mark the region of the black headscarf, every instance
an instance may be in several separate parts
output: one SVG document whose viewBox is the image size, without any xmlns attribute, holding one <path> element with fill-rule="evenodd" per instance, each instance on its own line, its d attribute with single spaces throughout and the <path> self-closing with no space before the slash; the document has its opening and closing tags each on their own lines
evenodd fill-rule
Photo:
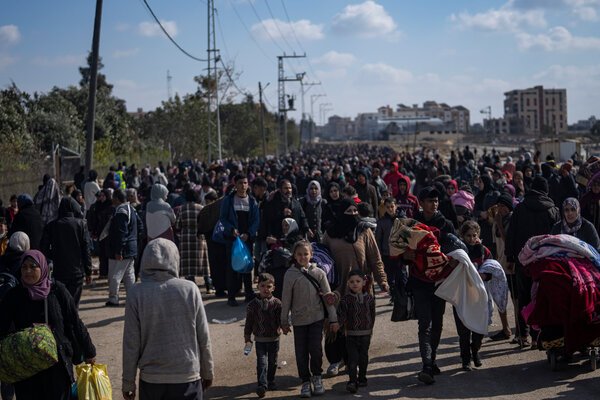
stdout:
<svg viewBox="0 0 600 400">
<path fill-rule="evenodd" d="M 72 216 L 76 218 L 83 218 L 83 214 L 81 210 L 81 207 L 77 201 L 72 197 L 68 196 L 69 197 L 63 197 L 61 200 L 58 211 L 58 217 Z"/>
<path fill-rule="evenodd" d="M 336 221 L 327 231 L 328 235 L 333 238 L 343 238 L 350 243 L 354 243 L 357 239 L 359 233 L 357 229 L 360 221 L 359 215 L 349 215 L 344 212 L 351 206 L 356 206 L 353 200 L 343 199 L 340 203 L 339 212 L 335 215 Z"/>
</svg>

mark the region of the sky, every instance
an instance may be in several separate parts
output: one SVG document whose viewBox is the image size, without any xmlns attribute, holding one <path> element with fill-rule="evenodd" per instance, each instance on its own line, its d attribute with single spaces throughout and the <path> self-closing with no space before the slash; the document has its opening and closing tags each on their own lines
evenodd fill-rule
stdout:
<svg viewBox="0 0 600 400">
<path fill-rule="evenodd" d="M 600 0 L 355 0 L 215 0 L 217 47 L 225 64 L 235 66 L 237 88 L 258 98 L 258 81 L 265 87 L 266 106 L 273 112 L 277 107 L 277 55 L 306 54 L 306 58 L 285 59 L 285 77 L 293 77 L 304 72 L 305 110 L 310 114 L 312 102 L 315 122 L 321 123 L 321 108 L 325 116 L 337 115 L 354 118 L 359 112 L 374 112 L 382 105 L 419 104 L 429 100 L 470 108 L 472 122 L 481 122 L 484 115 L 479 111 L 491 105 L 493 118 L 503 116 L 503 92 L 537 86 L 567 89 L 569 124 L 600 113 Z M 91 47 L 96 1 L 66 0 L 3 0 L 0 4 L 0 88 L 14 83 L 26 92 L 46 92 L 55 86 L 77 85 L 80 77 L 78 71 Z M 183 95 L 195 92 L 194 76 L 206 73 L 206 63 L 190 59 L 171 43 L 157 25 L 141 0 L 108 0 L 103 6 L 100 54 L 105 67 L 102 71 L 114 86 L 114 94 L 126 100 L 128 110 L 153 110 L 168 98 L 167 70 L 171 77 L 171 92 Z M 206 59 L 207 37 L 207 0 L 146 0 L 164 26 L 183 50 L 197 58 Z M 286 82 L 286 93 L 296 96 L 296 109 L 288 115 L 299 120 L 301 105 L 300 82 Z M 243 95 L 232 87 L 231 94 Z"/>
</svg>

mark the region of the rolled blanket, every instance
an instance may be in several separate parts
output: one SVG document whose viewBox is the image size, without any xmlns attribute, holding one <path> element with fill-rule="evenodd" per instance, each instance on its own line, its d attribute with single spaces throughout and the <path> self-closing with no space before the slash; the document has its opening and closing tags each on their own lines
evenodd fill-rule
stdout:
<svg viewBox="0 0 600 400">
<path fill-rule="evenodd" d="M 412 219 L 396 219 L 390 232 L 389 244 L 391 257 L 397 257 L 403 254 L 409 249 L 415 251 L 416 255 L 415 260 L 411 262 L 411 273 L 422 280 L 430 282 L 436 282 L 443 279 L 449 275 L 451 271 L 447 256 L 441 251 L 440 246 L 435 234 L 438 230 L 416 221 Z"/>
<path fill-rule="evenodd" d="M 600 255 L 597 250 L 585 242 L 573 236 L 565 234 L 557 235 L 543 235 L 535 236 L 529 239 L 519 254 L 519 262 L 524 266 L 542 259 L 553 258 L 585 258 L 589 260 L 594 264 L 596 268 L 600 269 Z"/>
<path fill-rule="evenodd" d="M 499 262 L 492 259 L 488 259 L 483 262 L 479 269 L 479 273 L 487 273 L 492 275 L 491 280 L 484 282 L 488 295 L 488 300 L 490 323 L 493 312 L 492 299 L 498 308 L 498 312 L 506 312 L 506 309 L 508 301 L 508 288 L 507 279 L 503 269 Z"/>
</svg>

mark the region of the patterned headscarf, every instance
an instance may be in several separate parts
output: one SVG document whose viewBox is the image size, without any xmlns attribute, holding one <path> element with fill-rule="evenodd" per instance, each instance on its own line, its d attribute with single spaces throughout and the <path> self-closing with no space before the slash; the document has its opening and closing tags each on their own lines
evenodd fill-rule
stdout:
<svg viewBox="0 0 600 400">
<path fill-rule="evenodd" d="M 49 269 L 45 256 L 39 250 L 27 250 L 21 258 L 20 264 L 22 265 L 26 258 L 32 258 L 41 270 L 41 278 L 37 283 L 30 285 L 24 282 L 21 277 L 21 284 L 28 290 L 29 295 L 32 300 L 42 300 L 46 298 L 50 292 L 51 284 Z"/>
<path fill-rule="evenodd" d="M 572 197 L 568 197 L 570 198 L 565 199 L 562 206 L 563 211 L 562 226 L 561 233 L 574 235 L 580 229 L 582 225 L 581 210 L 580 204 L 578 200 Z M 564 217 L 564 210 L 566 206 L 575 208 L 577 214 L 577 218 L 573 224 L 569 224 Z"/>
</svg>

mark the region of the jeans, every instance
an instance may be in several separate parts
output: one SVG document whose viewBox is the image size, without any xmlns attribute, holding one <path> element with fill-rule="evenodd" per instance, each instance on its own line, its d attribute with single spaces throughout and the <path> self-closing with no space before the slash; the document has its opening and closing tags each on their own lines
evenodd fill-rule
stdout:
<svg viewBox="0 0 600 400">
<path fill-rule="evenodd" d="M 109 303 L 118 304 L 119 300 L 119 288 L 122 280 L 124 280 L 126 292 L 135 282 L 134 264 L 135 260 L 134 258 L 128 258 L 123 260 L 109 259 L 109 266 L 108 276 L 109 288 Z"/>
<path fill-rule="evenodd" d="M 186 383 L 174 384 L 158 384 L 148 383 L 140 380 L 139 389 L 139 396 L 140 400 L 203 400 L 203 393 L 201 380 Z"/>
<path fill-rule="evenodd" d="M 418 321 L 418 329 L 419 347 L 424 368 L 431 368 L 435 362 L 437 349 L 440 341 L 443 324 L 443 317 L 445 310 L 446 301 L 434 295 L 436 289 L 435 284 L 419 281 L 415 278 L 410 278 L 409 285 L 412 291 L 415 302 L 415 310 Z"/>
<path fill-rule="evenodd" d="M 276 372 L 279 347 L 279 340 L 271 342 L 255 342 L 257 361 L 257 376 L 258 386 L 267 388 L 269 384 L 274 382 Z"/>
<path fill-rule="evenodd" d="M 296 362 L 299 376 L 303 382 L 309 382 L 311 376 L 320 376 L 322 373 L 322 358 L 323 354 L 322 349 L 323 319 L 312 324 L 293 327 L 294 333 L 294 343 L 296 358 Z"/>
<path fill-rule="evenodd" d="M 371 339 L 371 335 L 352 336 L 348 335 L 346 338 L 346 346 L 348 354 L 348 366 L 349 382 L 355 382 L 359 381 L 362 382 L 366 381 L 366 373 L 368 365 L 368 355 Z"/>
<path fill-rule="evenodd" d="M 482 345 L 483 335 L 469 330 L 460 319 L 455 308 L 453 306 L 453 312 L 456 325 L 457 331 L 459 337 L 460 353 L 463 364 L 468 364 L 478 353 Z"/>
</svg>

